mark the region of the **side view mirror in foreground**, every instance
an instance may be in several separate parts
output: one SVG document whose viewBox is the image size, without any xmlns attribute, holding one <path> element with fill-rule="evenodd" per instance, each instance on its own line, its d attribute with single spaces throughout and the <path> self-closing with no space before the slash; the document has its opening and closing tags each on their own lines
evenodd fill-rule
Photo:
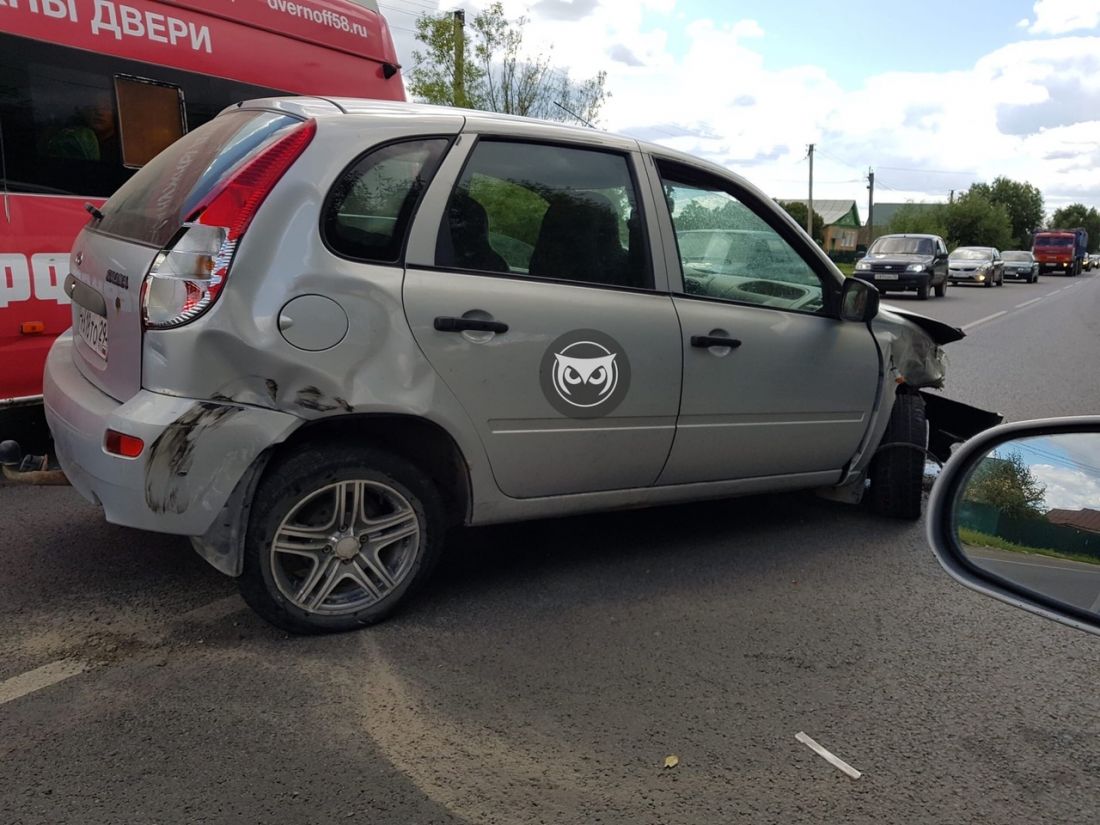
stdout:
<svg viewBox="0 0 1100 825">
<path fill-rule="evenodd" d="M 960 583 L 1017 607 L 1092 633 L 1100 634 L 1100 415 L 1007 424 L 982 432 L 959 447 L 938 478 L 931 494 L 927 525 L 929 542 L 942 566 Z"/>
<path fill-rule="evenodd" d="M 854 277 L 846 279 L 842 290 L 840 313 L 842 320 L 868 323 L 878 314 L 879 306 L 879 294 L 877 288 L 863 280 Z"/>
</svg>

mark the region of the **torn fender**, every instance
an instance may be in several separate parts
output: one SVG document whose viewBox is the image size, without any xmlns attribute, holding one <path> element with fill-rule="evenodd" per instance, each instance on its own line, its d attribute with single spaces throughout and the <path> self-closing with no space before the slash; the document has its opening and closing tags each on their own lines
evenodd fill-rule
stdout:
<svg viewBox="0 0 1100 825">
<path fill-rule="evenodd" d="M 928 451 L 941 461 L 945 463 L 950 456 L 952 445 L 965 441 L 983 431 L 1001 423 L 1004 419 L 1001 414 L 984 410 L 959 402 L 936 393 L 921 390 L 920 395 L 925 403 L 925 414 L 929 427 Z"/>
<path fill-rule="evenodd" d="M 918 313 L 891 305 L 882 304 L 881 308 L 904 318 L 925 331 L 933 340 L 936 344 L 943 345 L 963 339 L 966 335 L 962 329 Z"/>
</svg>

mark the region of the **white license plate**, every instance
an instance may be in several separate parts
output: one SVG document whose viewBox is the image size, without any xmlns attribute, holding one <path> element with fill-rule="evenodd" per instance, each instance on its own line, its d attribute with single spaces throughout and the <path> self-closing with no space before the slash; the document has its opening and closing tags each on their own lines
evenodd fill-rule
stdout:
<svg viewBox="0 0 1100 825">
<path fill-rule="evenodd" d="M 875 273 L 875 280 L 898 280 L 899 276 L 895 273 Z"/>
<path fill-rule="evenodd" d="M 107 319 L 82 307 L 78 307 L 77 318 L 77 331 L 81 339 L 105 361 L 108 356 L 108 324 Z"/>
</svg>

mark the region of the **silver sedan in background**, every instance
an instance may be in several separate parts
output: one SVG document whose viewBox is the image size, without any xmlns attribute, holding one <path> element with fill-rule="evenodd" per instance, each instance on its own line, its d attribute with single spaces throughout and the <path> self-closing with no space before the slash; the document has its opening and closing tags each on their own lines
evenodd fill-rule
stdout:
<svg viewBox="0 0 1100 825">
<path fill-rule="evenodd" d="M 949 260 L 948 278 L 951 283 L 974 283 L 990 287 L 1004 285 L 1004 263 L 998 250 L 991 247 L 970 246 L 957 248 L 950 253 Z"/>
</svg>

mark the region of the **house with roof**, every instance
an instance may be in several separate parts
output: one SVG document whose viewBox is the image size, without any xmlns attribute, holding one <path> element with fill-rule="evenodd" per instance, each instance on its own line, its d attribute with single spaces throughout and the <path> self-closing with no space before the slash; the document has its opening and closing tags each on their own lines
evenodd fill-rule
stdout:
<svg viewBox="0 0 1100 825">
<path fill-rule="evenodd" d="M 821 200 L 814 198 L 813 208 L 822 218 L 825 224 L 823 234 L 823 247 L 826 252 L 851 252 L 855 250 L 860 237 L 861 221 L 855 200 Z M 787 202 L 796 202 L 808 206 L 808 199 L 783 199 Z"/>
<path fill-rule="evenodd" d="M 1088 508 L 1083 508 L 1078 510 L 1052 509 L 1046 513 L 1046 518 L 1049 523 L 1071 527 L 1083 531 L 1093 533 L 1100 533 L 1100 511 Z"/>
</svg>

